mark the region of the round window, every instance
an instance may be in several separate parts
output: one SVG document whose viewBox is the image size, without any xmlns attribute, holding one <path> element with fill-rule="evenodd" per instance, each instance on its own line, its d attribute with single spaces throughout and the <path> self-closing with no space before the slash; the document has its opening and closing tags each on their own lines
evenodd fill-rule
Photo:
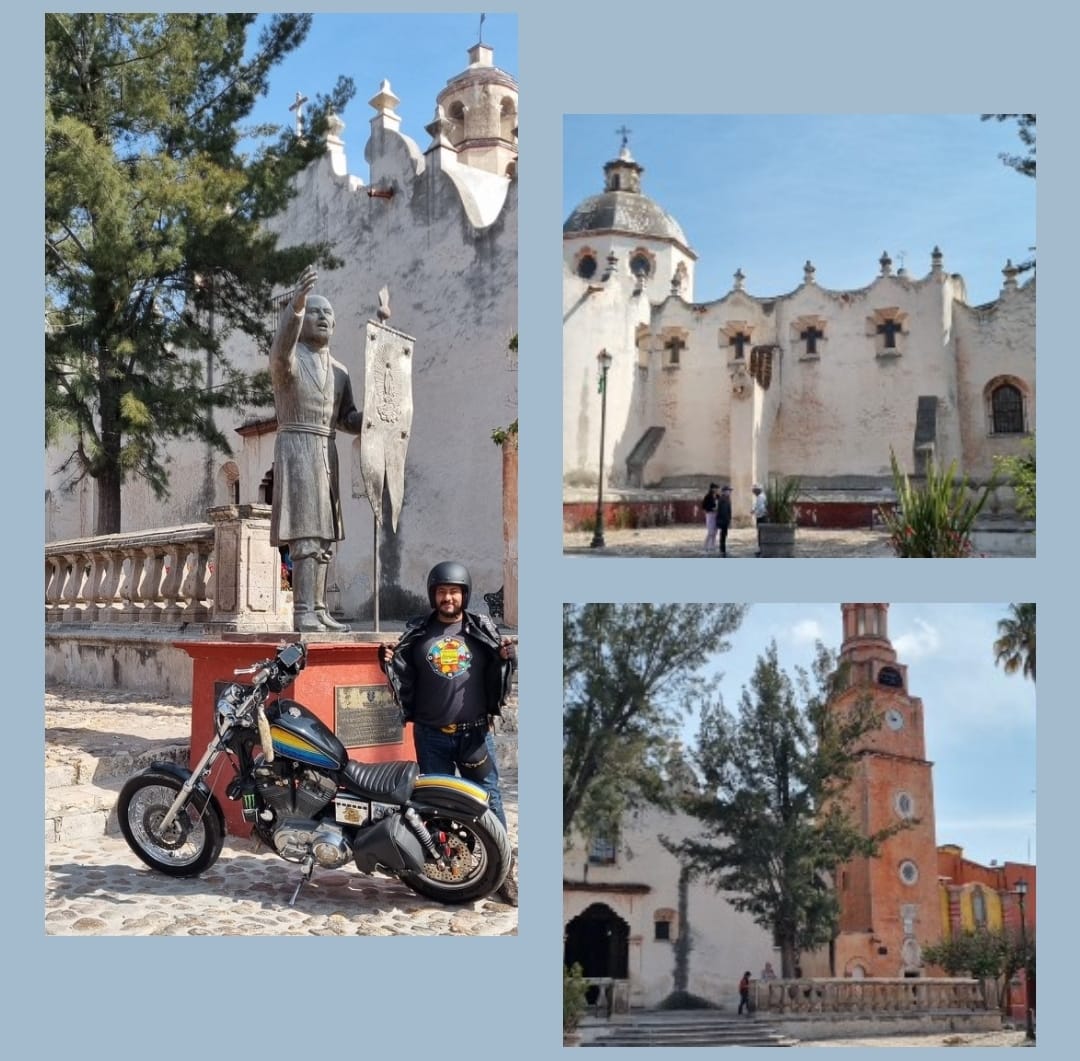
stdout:
<svg viewBox="0 0 1080 1061">
<path fill-rule="evenodd" d="M 630 265 L 630 269 L 634 276 L 643 279 L 647 278 L 651 274 L 652 268 L 651 262 L 648 256 L 642 253 L 638 253 L 631 258 Z"/>
<path fill-rule="evenodd" d="M 910 860 L 904 860 L 900 865 L 899 870 L 899 874 L 902 881 L 907 885 L 912 885 L 917 882 L 919 874 L 918 868 L 914 862 Z"/>
<path fill-rule="evenodd" d="M 906 792 L 898 792 L 894 801 L 895 810 L 899 817 L 906 819 L 911 819 L 914 815 L 914 802 L 910 794 Z"/>
<path fill-rule="evenodd" d="M 587 279 L 592 278 L 596 271 L 597 267 L 597 259 L 592 255 L 586 254 L 581 257 L 577 264 L 577 274 L 580 278 Z"/>
</svg>

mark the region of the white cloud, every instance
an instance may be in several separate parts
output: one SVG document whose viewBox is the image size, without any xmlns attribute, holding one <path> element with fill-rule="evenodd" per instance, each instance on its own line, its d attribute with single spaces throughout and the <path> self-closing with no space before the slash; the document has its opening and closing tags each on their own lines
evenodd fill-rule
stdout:
<svg viewBox="0 0 1080 1061">
<path fill-rule="evenodd" d="M 900 659 L 908 663 L 938 655 L 942 645 L 942 639 L 936 627 L 921 618 L 914 618 L 914 631 L 907 631 L 891 639 Z"/>
<path fill-rule="evenodd" d="M 815 619 L 804 619 L 796 623 L 791 631 L 791 641 L 797 645 L 813 645 L 819 640 L 824 642 L 826 639 L 824 630 L 820 622 Z"/>
</svg>

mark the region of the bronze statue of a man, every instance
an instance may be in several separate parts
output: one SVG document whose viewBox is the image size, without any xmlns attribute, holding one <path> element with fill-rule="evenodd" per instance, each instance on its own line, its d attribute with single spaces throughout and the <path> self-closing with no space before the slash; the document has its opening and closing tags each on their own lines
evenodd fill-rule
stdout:
<svg viewBox="0 0 1080 1061">
<path fill-rule="evenodd" d="M 359 434 L 363 416 L 355 407 L 348 369 L 329 355 L 335 319 L 328 299 L 311 294 L 318 276 L 311 265 L 300 276 L 295 297 L 285 309 L 270 351 L 270 368 L 277 422 L 271 528 L 271 544 L 288 546 L 293 567 L 294 629 L 301 632 L 344 631 L 350 629 L 332 618 L 325 604 L 327 573 L 333 542 L 344 539 L 338 480 L 338 464 L 335 437 L 336 428 Z"/>
</svg>

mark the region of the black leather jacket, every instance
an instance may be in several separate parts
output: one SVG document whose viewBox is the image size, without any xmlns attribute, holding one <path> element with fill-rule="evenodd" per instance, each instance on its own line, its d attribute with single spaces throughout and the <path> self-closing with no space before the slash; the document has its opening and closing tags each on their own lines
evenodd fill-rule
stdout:
<svg viewBox="0 0 1080 1061">
<path fill-rule="evenodd" d="M 485 704 L 488 715 L 501 715 L 501 709 L 510 695 L 512 679 L 516 660 L 500 658 L 501 638 L 490 616 L 465 611 L 462 632 L 492 653 L 498 666 L 489 666 L 486 670 Z M 411 659 L 411 647 L 424 635 L 428 622 L 437 613 L 433 611 L 427 615 L 415 617 L 407 622 L 405 631 L 395 646 L 393 655 L 388 666 L 380 662 L 396 702 L 402 710 L 404 722 L 413 721 L 415 714 L 415 666 Z"/>
</svg>

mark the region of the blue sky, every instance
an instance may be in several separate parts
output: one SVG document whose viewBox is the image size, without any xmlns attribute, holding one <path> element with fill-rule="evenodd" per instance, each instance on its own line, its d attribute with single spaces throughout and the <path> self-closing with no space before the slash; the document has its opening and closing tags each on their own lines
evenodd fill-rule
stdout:
<svg viewBox="0 0 1080 1061">
<path fill-rule="evenodd" d="M 374 112 L 368 104 L 385 78 L 401 101 L 396 109 L 402 120 L 401 131 L 415 140 L 423 151 L 430 139 L 423 129 L 434 117 L 435 98 L 450 79 L 468 67 L 468 49 L 480 39 L 480 12 L 455 14 L 403 14 L 399 15 L 315 13 L 308 37 L 271 75 L 270 93 L 258 103 L 251 119 L 256 123 L 271 122 L 291 128 L 295 118 L 289 110 L 298 91 L 313 99 L 317 93 L 328 94 L 340 75 L 352 77 L 357 92 L 343 115 L 350 173 L 366 178 L 363 149 L 368 137 L 368 124 Z M 494 48 L 494 65 L 517 77 L 517 19 L 515 15 L 487 13 L 482 28 L 482 40 Z M 248 37 L 254 43 L 258 29 L 269 16 L 263 16 Z"/>
<path fill-rule="evenodd" d="M 987 865 L 992 860 L 1035 861 L 1036 720 L 1034 683 L 1018 674 L 1009 676 L 995 663 L 992 645 L 997 636 L 997 622 L 1008 615 L 1009 604 L 890 604 L 888 633 L 902 663 L 908 666 L 908 693 L 923 700 L 927 757 L 932 762 L 938 843 L 960 843 L 968 857 Z M 775 638 L 781 667 L 792 674 L 795 666 L 810 667 L 816 639 L 838 651 L 842 637 L 840 604 L 754 604 L 732 640 L 732 650 L 717 657 L 713 672 L 722 674 L 720 689 L 726 708 L 735 711 L 761 651 Z M 684 728 L 688 742 L 696 731 L 695 719 Z"/>
<path fill-rule="evenodd" d="M 602 164 L 616 156 L 621 142 L 617 128 L 628 126 L 631 155 L 644 167 L 643 190 L 677 219 L 698 257 L 694 298 L 698 301 L 718 300 L 732 287 L 732 274 L 741 267 L 748 293 L 764 298 L 789 292 L 802 282 L 804 261 L 813 261 L 818 285 L 833 289 L 863 288 L 877 275 L 883 250 L 916 279 L 928 273 L 933 246 L 942 248 L 945 270 L 962 274 L 973 306 L 998 297 L 1006 258 L 1021 262 L 1035 243 L 1035 182 L 1001 163 L 999 153 L 1022 154 L 1015 122 L 980 121 L 979 115 L 568 115 L 564 120 L 564 219 L 579 201 L 603 190 Z"/>
</svg>

